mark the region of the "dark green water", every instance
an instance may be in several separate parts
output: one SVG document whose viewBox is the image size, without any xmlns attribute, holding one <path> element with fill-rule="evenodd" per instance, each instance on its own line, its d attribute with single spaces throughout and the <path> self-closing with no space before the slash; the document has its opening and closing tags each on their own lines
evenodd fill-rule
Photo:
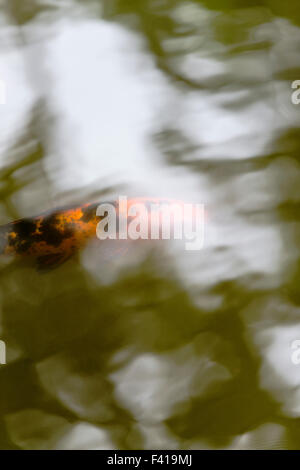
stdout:
<svg viewBox="0 0 300 470">
<path fill-rule="evenodd" d="M 206 204 L 205 246 L 201 252 L 187 252 L 170 243 L 132 244 L 127 252 L 91 246 L 58 269 L 42 274 L 20 261 L 2 260 L 0 274 L 0 339 L 6 343 L 7 365 L 0 365 L 0 448 L 34 449 L 81 448 L 95 449 L 201 448 L 300 448 L 300 368 L 294 355 L 300 335 L 299 282 L 300 104 L 292 104 L 292 83 L 300 78 L 300 5 L 298 1 L 261 0 L 185 1 L 126 0 L 49 2 L 9 0 L 0 4 L 0 79 L 6 83 L 6 104 L 0 104 L 0 220 L 3 224 L 18 217 L 31 216 L 60 205 L 113 198 L 120 194 L 177 198 Z"/>
</svg>

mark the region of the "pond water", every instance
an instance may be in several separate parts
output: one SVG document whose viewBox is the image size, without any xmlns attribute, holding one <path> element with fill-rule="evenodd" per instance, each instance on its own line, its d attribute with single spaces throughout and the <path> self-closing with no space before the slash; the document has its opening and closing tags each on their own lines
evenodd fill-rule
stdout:
<svg viewBox="0 0 300 470">
<path fill-rule="evenodd" d="M 21 260 L 0 260 L 0 338 L 6 345 L 6 364 L 0 365 L 0 448 L 43 449 L 191 449 L 300 448 L 300 318 L 299 297 L 300 93 L 296 93 L 300 78 L 300 3 L 295 0 L 220 0 L 208 1 L 162 0 L 18 1 L 1 1 L 0 18 L 0 224 L 65 205 L 129 197 L 169 198 L 205 205 L 205 243 L 201 251 L 187 251 L 172 240 L 152 243 L 131 242 L 128 250 L 90 244 L 62 266 L 43 274 Z"/>
</svg>

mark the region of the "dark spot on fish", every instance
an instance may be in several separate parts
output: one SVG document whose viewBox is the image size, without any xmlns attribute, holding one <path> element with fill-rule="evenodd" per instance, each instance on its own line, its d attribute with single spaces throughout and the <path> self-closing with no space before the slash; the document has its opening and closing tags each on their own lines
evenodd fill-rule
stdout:
<svg viewBox="0 0 300 470">
<path fill-rule="evenodd" d="M 15 251 L 19 254 L 26 253 L 26 251 L 30 248 L 31 242 L 28 240 L 22 240 L 18 237 L 13 240 L 14 239 L 9 239 L 9 245 L 14 247 Z"/>
<path fill-rule="evenodd" d="M 106 213 L 102 216 L 97 216 L 96 214 L 98 206 L 99 208 L 100 203 L 92 203 L 87 206 L 82 208 L 81 209 L 83 215 L 79 220 L 85 223 L 89 223 L 94 217 L 98 220 L 104 219 L 103 218 L 108 214 Z M 102 205 L 109 204 L 114 207 L 117 208 L 117 203 L 114 201 L 105 201 L 100 204 Z"/>
<path fill-rule="evenodd" d="M 23 219 L 12 224 L 12 230 L 17 235 L 14 237 L 9 237 L 8 242 L 10 246 L 14 246 L 16 252 L 20 254 L 26 252 L 34 242 L 44 242 L 55 247 L 59 246 L 65 238 L 69 238 L 73 235 L 73 231 L 69 226 L 62 231 L 57 228 L 57 218 L 55 214 L 48 216 L 44 218 L 37 231 L 37 222 L 34 220 Z"/>
<path fill-rule="evenodd" d="M 18 236 L 22 239 L 26 239 L 26 238 L 30 237 L 35 230 L 36 226 L 35 222 L 32 221 L 28 219 L 22 219 L 14 224 L 14 230 Z"/>
<path fill-rule="evenodd" d="M 10 233 L 15 233 L 15 236 L 13 237 L 8 233 L 8 244 L 14 247 L 17 253 L 23 253 L 27 251 L 30 245 L 30 240 L 34 231 L 36 226 L 34 222 L 28 219 L 23 219 L 11 224 L 11 228 Z"/>
<path fill-rule="evenodd" d="M 81 209 L 83 215 L 81 216 L 80 221 L 87 223 L 91 221 L 96 215 L 96 213 L 97 205 L 93 204 L 91 205 L 90 205 Z"/>
<path fill-rule="evenodd" d="M 41 224 L 39 229 L 40 233 L 35 236 L 35 241 L 43 241 L 46 243 L 55 247 L 59 246 L 65 238 L 68 238 L 72 236 L 74 231 L 70 228 L 67 228 L 61 231 L 57 228 L 58 221 L 57 220 L 57 215 L 53 214 L 43 220 Z"/>
</svg>

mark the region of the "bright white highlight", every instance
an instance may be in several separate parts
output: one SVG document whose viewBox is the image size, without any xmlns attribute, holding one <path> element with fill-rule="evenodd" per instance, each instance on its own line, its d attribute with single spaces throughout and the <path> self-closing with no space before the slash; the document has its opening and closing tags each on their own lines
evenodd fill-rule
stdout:
<svg viewBox="0 0 300 470">
<path fill-rule="evenodd" d="M 96 214 L 102 218 L 98 224 L 96 230 L 97 236 L 100 240 L 113 239 L 129 239 L 133 240 L 144 239 L 144 240 L 151 239 L 155 240 L 160 239 L 167 240 L 173 238 L 177 240 L 185 239 L 190 241 L 185 243 L 185 249 L 189 251 L 202 249 L 204 244 L 204 204 L 199 204 L 165 203 L 151 203 L 149 207 L 140 202 L 132 203 L 128 203 L 126 196 L 120 196 L 117 207 L 113 204 L 105 203 L 98 206 Z"/>
</svg>

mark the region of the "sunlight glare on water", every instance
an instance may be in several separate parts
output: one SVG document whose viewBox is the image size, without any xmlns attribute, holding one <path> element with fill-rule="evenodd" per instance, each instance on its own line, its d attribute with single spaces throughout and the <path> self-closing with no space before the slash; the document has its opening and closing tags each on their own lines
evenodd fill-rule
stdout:
<svg viewBox="0 0 300 470">
<path fill-rule="evenodd" d="M 0 223 L 4 224 L 21 217 L 29 217 L 63 205 L 116 199 L 120 196 L 175 199 L 194 204 L 204 204 L 206 213 L 204 249 L 190 253 L 172 240 L 154 243 L 128 242 L 128 246 L 92 243 L 63 265 L 42 274 L 31 265 L 15 260 L 0 260 L 0 339 L 6 342 L 7 365 L 0 365 L 0 449 L 200 449 L 299 448 L 300 366 L 293 359 L 293 341 L 300 339 L 299 306 L 299 204 L 300 104 L 292 104 L 292 83 L 300 78 L 300 9 L 297 1 L 201 1 L 103 0 L 47 2 L 10 0 L 0 5 L 0 79 L 6 86 L 6 101 L 0 105 Z"/>
</svg>

